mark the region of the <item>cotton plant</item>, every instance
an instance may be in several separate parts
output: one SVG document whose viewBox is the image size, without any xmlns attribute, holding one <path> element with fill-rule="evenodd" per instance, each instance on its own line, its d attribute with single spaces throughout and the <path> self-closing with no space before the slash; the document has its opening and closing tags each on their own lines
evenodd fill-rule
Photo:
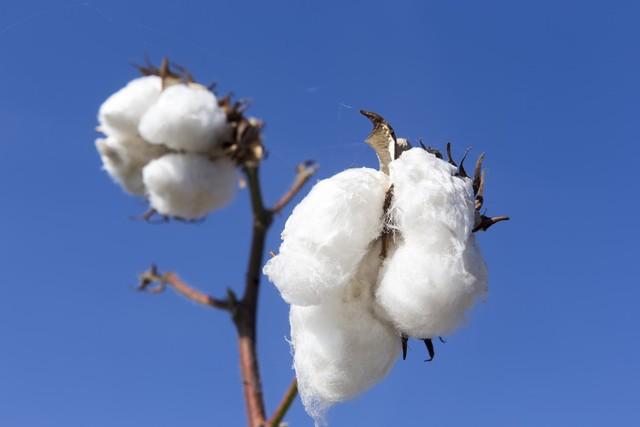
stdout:
<svg viewBox="0 0 640 427">
<path fill-rule="evenodd" d="M 196 82 L 187 70 L 165 60 L 159 68 L 152 65 L 137 67 L 141 74 L 106 99 L 98 110 L 98 131 L 103 134 L 94 142 L 105 172 L 127 193 L 145 198 L 149 206 L 145 219 L 158 215 L 166 219 L 194 221 L 228 205 L 236 195 L 240 174 L 251 204 L 251 242 L 242 294 L 228 287 L 225 297 L 216 297 L 192 287 L 173 272 L 160 273 L 155 265 L 141 275 L 138 290 L 158 295 L 168 287 L 198 305 L 227 312 L 237 332 L 240 371 L 248 427 L 283 427 L 282 421 L 298 392 L 307 412 L 321 425 L 329 407 L 360 395 L 388 375 L 400 354 L 406 359 L 409 337 L 424 341 L 430 358 L 434 355 L 433 339 L 451 333 L 464 322 L 466 311 L 487 293 L 487 271 L 474 234 L 508 218 L 483 216 L 484 179 L 481 156 L 471 178 L 453 159 L 448 145 L 446 162 L 439 151 L 423 146 L 412 148 L 407 139 L 397 138 L 391 126 L 376 113 L 363 112 L 375 125 L 367 140 L 380 160 L 380 168 L 351 168 L 318 182 L 295 208 L 285 224 L 279 253 L 262 266 L 267 234 L 274 221 L 316 172 L 317 166 L 308 160 L 298 165 L 293 185 L 271 206 L 263 198 L 259 169 L 265 157 L 262 120 L 244 116 L 245 104 L 217 96 L 212 89 Z M 257 317 L 261 272 L 267 275 L 290 306 L 291 346 L 295 376 L 272 415 L 267 417 L 257 354 Z"/>
<path fill-rule="evenodd" d="M 241 103 L 232 104 L 228 98 L 219 99 L 211 89 L 194 81 L 193 77 L 182 68 L 178 68 L 181 73 L 174 72 L 165 59 L 161 67 L 146 66 L 137 68 L 143 75 L 132 80 L 105 100 L 98 111 L 98 131 L 105 135 L 96 140 L 96 146 L 103 163 L 103 169 L 129 194 L 146 197 L 150 207 L 146 219 L 154 214 L 184 220 L 196 220 L 229 204 L 237 192 L 238 182 L 236 168 L 248 155 L 258 159 L 263 155 L 260 144 L 248 147 L 241 141 L 248 128 L 260 128 L 260 123 L 243 118 Z"/>
<path fill-rule="evenodd" d="M 422 145 L 412 148 L 407 139 L 397 138 L 391 126 L 380 116 L 371 112 L 361 111 L 375 126 L 366 141 L 375 149 L 380 161 L 380 170 L 368 168 L 349 169 L 318 182 L 294 210 L 285 225 L 279 252 L 262 269 L 290 305 L 291 345 L 300 394 L 305 408 L 318 424 L 323 424 L 325 411 L 333 404 L 347 400 L 367 390 L 387 374 L 401 350 L 404 359 L 407 355 L 407 342 L 410 337 L 424 341 L 431 360 L 434 355 L 433 339 L 449 334 L 464 323 L 466 311 L 487 294 L 487 270 L 474 234 L 508 218 L 503 216 L 490 218 L 480 213 L 484 199 L 483 155 L 478 159 L 473 176 L 469 177 L 464 168 L 464 157 L 458 165 L 451 156 L 451 146 L 447 145 L 447 161 L 439 151 Z"/>
</svg>

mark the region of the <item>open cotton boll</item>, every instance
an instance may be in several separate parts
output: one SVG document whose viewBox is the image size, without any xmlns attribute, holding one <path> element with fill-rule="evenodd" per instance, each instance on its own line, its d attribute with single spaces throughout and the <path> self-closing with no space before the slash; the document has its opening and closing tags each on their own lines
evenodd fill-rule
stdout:
<svg viewBox="0 0 640 427">
<path fill-rule="evenodd" d="M 229 130 L 225 111 L 218 104 L 215 96 L 211 91 L 197 86 L 182 84 L 175 84 L 165 89 L 156 102 L 143 116 L 139 125 L 139 132 L 148 141 L 155 144 L 164 144 L 173 149 L 194 152 L 206 152 L 216 147 L 227 135 Z"/>
<path fill-rule="evenodd" d="M 143 170 L 143 178 L 151 206 L 160 214 L 185 219 L 197 219 L 202 217 L 213 210 L 223 207 L 231 201 L 237 189 L 237 178 L 233 162 L 227 158 L 221 158 L 211 162 L 206 156 L 195 154 L 182 154 L 174 153 L 165 155 L 149 163 Z"/>
<path fill-rule="evenodd" d="M 449 239 L 434 239 L 421 241 L 417 239 L 407 240 L 399 244 L 397 248 L 386 260 L 380 274 L 380 282 L 376 290 L 376 302 L 397 329 L 409 336 L 420 338 L 429 338 L 445 335 L 451 332 L 463 322 L 465 311 L 470 308 L 477 299 L 485 295 L 487 291 L 487 270 L 473 235 L 461 243 L 451 235 Z"/>
<path fill-rule="evenodd" d="M 352 398 L 365 391 L 379 381 L 387 374 L 397 357 L 400 347 L 400 335 L 388 324 L 374 316 L 371 304 L 371 290 L 380 262 L 377 256 L 377 251 L 364 262 L 357 278 L 352 282 L 343 297 L 314 306 L 307 307 L 292 305 L 290 313 L 292 347 L 294 354 L 294 362 L 300 395 L 307 412 L 320 423 L 325 412 L 332 404 Z"/>
<path fill-rule="evenodd" d="M 367 167 L 347 170 L 317 183 L 306 197 L 295 208 L 285 224 L 279 254 L 268 261 L 263 271 L 276 286 L 286 301 L 291 304 L 304 305 L 317 304 L 341 292 L 355 274 L 356 270 L 370 243 L 380 235 L 383 226 L 382 210 L 389 179 L 381 172 Z"/>
<path fill-rule="evenodd" d="M 110 136 L 130 137 L 134 137 L 138 135 L 138 126 L 141 118 L 148 109 L 158 98 L 162 89 L 162 82 L 160 77 L 156 76 L 146 76 L 132 80 L 123 88 L 111 95 L 101 106 L 99 110 L 98 117 L 101 131 Z"/>
<path fill-rule="evenodd" d="M 122 186 L 124 190 L 134 195 L 145 195 L 145 190 L 142 175 L 142 170 L 144 166 L 152 160 L 167 152 L 163 147 L 151 145 L 137 137 L 109 137 L 102 139 L 97 139 L 95 143 L 103 164 L 103 168 L 112 178 L 116 182 Z"/>
<path fill-rule="evenodd" d="M 473 188 L 471 179 L 454 176 L 457 170 L 455 167 L 420 148 L 414 148 L 402 153 L 400 157 L 390 163 L 390 177 L 394 187 L 393 199 L 390 212 L 396 226 L 406 238 L 423 235 L 425 228 L 437 222 L 445 225 L 461 240 L 466 239 L 473 227 L 475 216 L 475 209 Z"/>
</svg>

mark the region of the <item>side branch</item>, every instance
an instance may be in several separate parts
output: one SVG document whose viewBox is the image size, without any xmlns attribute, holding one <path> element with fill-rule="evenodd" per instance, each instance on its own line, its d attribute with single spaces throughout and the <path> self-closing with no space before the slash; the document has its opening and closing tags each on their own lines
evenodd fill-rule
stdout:
<svg viewBox="0 0 640 427">
<path fill-rule="evenodd" d="M 231 310 L 233 307 L 233 300 L 224 300 L 218 299 L 203 293 L 191 287 L 179 278 L 176 274 L 172 272 L 161 274 L 158 271 L 156 266 L 154 265 L 140 276 L 140 281 L 137 290 L 153 293 L 160 293 L 165 290 L 166 286 L 173 288 L 177 293 L 194 302 L 214 308 L 225 310 Z"/>
<path fill-rule="evenodd" d="M 297 380 L 298 379 L 294 378 L 291 383 L 277 408 L 272 416 L 267 423 L 267 427 L 279 427 L 281 422 L 295 399 L 298 391 L 297 384 Z"/>
<path fill-rule="evenodd" d="M 298 165 L 296 169 L 296 176 L 290 188 L 275 204 L 270 210 L 274 214 L 280 212 L 297 194 L 314 174 L 318 168 L 317 164 L 311 161 L 306 161 Z"/>
</svg>

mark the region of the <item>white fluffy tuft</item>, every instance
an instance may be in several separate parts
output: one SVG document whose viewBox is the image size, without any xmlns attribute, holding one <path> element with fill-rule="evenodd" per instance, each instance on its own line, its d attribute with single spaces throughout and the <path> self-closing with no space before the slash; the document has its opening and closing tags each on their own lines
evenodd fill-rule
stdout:
<svg viewBox="0 0 640 427">
<path fill-rule="evenodd" d="M 142 177 L 142 169 L 149 162 L 165 153 L 165 149 L 160 146 L 155 146 L 147 143 L 140 138 L 135 137 L 131 138 L 125 137 L 110 137 L 102 139 L 97 139 L 95 143 L 103 163 L 103 168 L 112 178 L 116 182 L 121 185 L 124 190 L 134 195 L 145 195 L 145 188 Z"/>
<path fill-rule="evenodd" d="M 441 224 L 456 234 L 457 238 L 464 240 L 470 234 L 473 227 L 475 211 L 474 196 L 471 179 L 453 176 L 458 171 L 455 167 L 420 148 L 414 148 L 405 152 L 397 159 L 390 163 L 390 177 L 394 186 L 393 201 L 391 209 L 391 214 L 402 234 L 408 238 L 422 238 L 426 227 L 431 227 L 435 224 Z"/>
<path fill-rule="evenodd" d="M 365 391 L 379 381 L 387 374 L 397 357 L 400 346 L 400 336 L 391 326 L 375 317 L 371 306 L 372 298 L 371 293 L 380 262 L 378 258 L 379 246 L 376 245 L 363 262 L 356 277 L 350 284 L 342 297 L 319 305 L 307 307 L 292 305 L 290 314 L 292 345 L 294 353 L 294 363 L 301 398 L 306 410 L 318 423 L 322 423 L 323 414 L 332 404 L 352 398 Z"/>
<path fill-rule="evenodd" d="M 428 338 L 447 335 L 463 323 L 465 311 L 470 308 L 477 299 L 487 292 L 487 271 L 481 255 L 476 245 L 474 236 L 470 236 L 461 248 L 452 238 L 449 244 L 443 242 L 439 247 L 435 247 L 427 241 L 411 240 L 401 243 L 386 261 L 380 275 L 381 280 L 376 292 L 376 301 L 399 331 L 417 338 Z"/>
<path fill-rule="evenodd" d="M 160 77 L 156 76 L 146 76 L 132 80 L 123 88 L 111 95 L 101 106 L 99 110 L 98 117 L 100 125 L 100 130 L 107 135 L 128 138 L 132 138 L 138 136 L 138 125 L 142 116 L 158 98 L 161 92 L 162 83 Z"/>
<path fill-rule="evenodd" d="M 206 152 L 216 147 L 226 135 L 228 131 L 226 115 L 223 109 L 219 107 L 215 95 L 208 90 L 191 85 L 177 84 L 165 89 L 156 102 L 143 116 L 139 125 L 140 134 L 148 141 L 155 144 L 162 144 L 177 150 L 185 150 L 191 152 Z"/>
<path fill-rule="evenodd" d="M 166 155 L 148 164 L 143 171 L 143 177 L 151 205 L 159 214 L 186 219 L 197 219 L 202 217 L 213 210 L 223 207 L 231 201 L 237 190 L 237 178 L 234 165 L 230 159 L 222 158 L 212 161 L 205 156 L 196 154 L 174 154 Z"/>
<path fill-rule="evenodd" d="M 263 271 L 277 287 L 285 300 L 290 304 L 311 305 L 320 303 L 341 292 L 354 275 L 370 242 L 378 237 L 382 229 L 382 211 L 388 179 L 383 173 L 368 168 L 346 170 L 330 178 L 318 182 L 304 200 L 298 204 L 287 221 L 284 229 L 279 253 L 266 264 Z"/>
<path fill-rule="evenodd" d="M 456 168 L 422 149 L 415 148 L 406 152 L 390 164 L 390 175 L 395 189 L 390 215 L 401 236 L 396 249 L 389 254 L 381 273 L 376 295 L 378 304 L 399 330 L 408 335 L 419 338 L 429 338 L 449 333 L 464 320 L 464 313 L 487 288 L 487 272 L 472 231 L 475 212 L 473 190 L 471 180 L 454 176 Z"/>
</svg>

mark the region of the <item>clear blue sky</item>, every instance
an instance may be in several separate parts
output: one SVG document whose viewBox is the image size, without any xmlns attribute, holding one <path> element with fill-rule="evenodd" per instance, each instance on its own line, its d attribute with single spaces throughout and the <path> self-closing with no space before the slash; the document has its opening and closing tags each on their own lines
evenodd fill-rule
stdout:
<svg viewBox="0 0 640 427">
<path fill-rule="evenodd" d="M 490 214 L 510 214 L 513 220 L 479 236 L 491 273 L 489 300 L 473 311 L 469 325 L 438 346 L 435 362 L 424 364 L 424 349 L 415 342 L 407 361 L 398 363 L 383 383 L 353 401 L 335 407 L 329 416 L 332 426 L 582 426 L 638 424 L 640 367 L 638 183 L 635 171 L 639 152 L 640 57 L 638 53 L 640 5 L 630 1 L 501 1 L 329 2 L 29 1 L 0 3 L 0 425 L 26 427 L 241 426 L 245 423 L 233 327 L 224 314 L 196 306 L 170 293 L 153 297 L 133 292 L 137 274 L 153 261 L 212 294 L 222 294 L 227 285 L 240 290 L 249 238 L 248 194 L 241 192 L 231 207 L 200 224 L 151 225 L 129 219 L 144 210 L 144 203 L 123 194 L 101 170 L 94 146 L 97 107 L 104 99 L 136 74 L 128 63 L 166 55 L 191 69 L 196 78 L 255 101 L 250 112 L 268 122 L 265 138 L 270 154 L 262 172 L 266 196 L 273 201 L 287 187 L 297 162 L 310 158 L 321 164 L 320 178 L 352 166 L 376 166 L 375 156 L 362 142 L 371 126 L 356 110 L 367 108 L 385 115 L 400 135 L 441 147 L 451 139 L 459 155 L 467 147 L 487 152 L 487 206 Z M 291 379 L 287 309 L 272 286 L 265 282 L 260 311 L 259 347 L 268 409 L 272 410 Z M 291 427 L 312 425 L 298 402 L 288 417 Z M 267 247 L 276 249 L 286 213 L 275 224 Z"/>
</svg>

